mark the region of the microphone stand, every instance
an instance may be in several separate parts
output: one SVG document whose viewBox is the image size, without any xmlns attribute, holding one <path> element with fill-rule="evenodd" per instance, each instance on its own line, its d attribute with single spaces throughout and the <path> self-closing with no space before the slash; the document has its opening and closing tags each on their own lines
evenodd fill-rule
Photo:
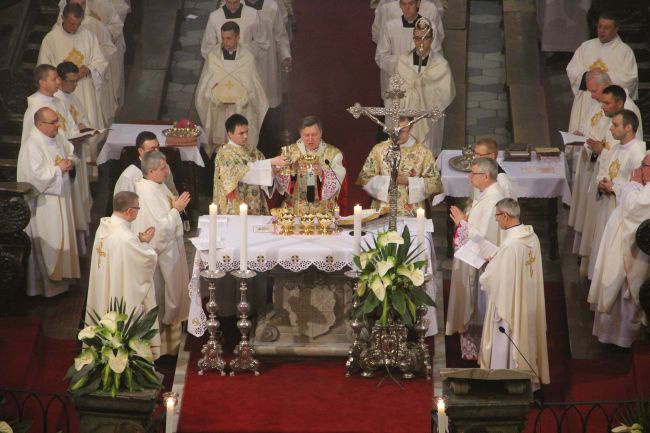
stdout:
<svg viewBox="0 0 650 433">
<path fill-rule="evenodd" d="M 540 386 L 540 391 L 541 389 L 542 381 L 540 376 L 534 368 L 512 339 L 510 335 L 508 334 L 503 326 L 499 326 L 498 329 L 502 334 L 504 334 L 512 345 L 518 352 L 529 367 L 537 379 Z M 541 403 L 543 403 L 543 395 L 542 393 Z"/>
</svg>

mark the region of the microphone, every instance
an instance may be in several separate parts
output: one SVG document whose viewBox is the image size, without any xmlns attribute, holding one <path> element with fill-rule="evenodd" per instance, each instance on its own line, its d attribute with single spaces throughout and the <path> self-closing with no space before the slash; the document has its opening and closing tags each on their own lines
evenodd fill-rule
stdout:
<svg viewBox="0 0 650 433">
<path fill-rule="evenodd" d="M 542 383 L 541 378 L 537 372 L 530 363 L 525 356 L 514 342 L 503 326 L 499 326 L 498 329 L 502 334 L 504 334 L 517 351 L 522 357 L 533 373 L 534 373 L 538 380 L 538 382 L 541 388 Z"/>
<path fill-rule="evenodd" d="M 336 173 L 333 169 L 329 160 L 330 159 L 325 159 L 324 161 L 325 163 L 333 173 L 339 187 L 339 191 L 341 190 L 342 186 L 337 174 Z"/>
</svg>

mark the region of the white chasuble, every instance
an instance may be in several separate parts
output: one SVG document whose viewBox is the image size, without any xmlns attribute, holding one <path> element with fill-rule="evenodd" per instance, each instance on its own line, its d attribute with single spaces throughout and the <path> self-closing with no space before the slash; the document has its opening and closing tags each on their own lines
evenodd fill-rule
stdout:
<svg viewBox="0 0 650 433">
<path fill-rule="evenodd" d="M 108 64 L 102 53 L 101 48 L 95 36 L 87 30 L 80 29 L 74 34 L 69 34 L 58 24 L 44 37 L 39 54 L 38 63 L 56 65 L 64 61 L 70 61 L 79 67 L 83 65 L 89 68 L 91 72 L 88 76 L 80 79 L 74 93 L 79 97 L 92 124 L 100 128 L 106 127 L 100 102 L 101 88 L 104 83 L 104 77 Z"/>
<path fill-rule="evenodd" d="M 183 225 L 179 212 L 171 206 L 173 195 L 166 186 L 143 178 L 135 183 L 135 192 L 139 195 L 140 207 L 138 216 L 132 224 L 132 231 L 136 233 L 143 232 L 149 227 L 155 227 L 155 234 L 150 243 L 158 255 L 158 263 L 154 276 L 154 280 L 157 304 L 160 308 L 159 315 L 161 334 L 161 355 L 178 353 L 181 322 L 187 320 L 189 309 L 189 294 L 188 290 L 189 274 L 183 236 Z"/>
<path fill-rule="evenodd" d="M 488 264 L 479 280 L 481 287 L 487 295 L 487 307 L 483 329 L 479 362 L 481 368 L 490 369 L 530 369 L 526 360 L 533 366 L 535 376 L 539 375 L 543 384 L 549 383 L 549 372 L 546 333 L 546 319 L 542 259 L 539 240 L 530 225 L 518 225 L 504 231 L 504 240 L 496 254 Z M 497 329 L 502 325 L 513 340 L 514 345 Z M 533 382 L 539 382 L 538 378 L 533 378 Z M 515 349 L 514 344 L 522 353 Z"/>
<path fill-rule="evenodd" d="M 478 278 L 481 272 L 455 257 L 452 266 L 452 272 L 450 284 L 450 295 L 446 325 L 446 335 L 452 335 L 457 332 L 462 333 L 467 332 L 470 324 L 481 326 L 485 312 L 482 305 L 482 293 L 478 287 Z M 460 226 L 459 230 L 466 231 L 466 238 L 469 239 L 475 235 L 479 235 L 498 246 L 501 240 L 501 231 L 494 217 L 496 203 L 503 198 L 505 198 L 505 194 L 499 184 L 495 182 L 479 195 L 474 201 L 468 212 L 468 221 Z"/>
<path fill-rule="evenodd" d="M 92 253 L 88 286 L 88 294 L 86 310 L 86 322 L 90 323 L 90 312 L 94 311 L 101 317 L 109 310 L 111 298 L 124 299 L 127 315 L 135 309 L 135 314 L 148 311 L 156 307 L 156 301 L 154 285 L 154 273 L 157 262 L 157 255 L 155 251 L 149 244 L 141 242 L 136 234 L 131 231 L 131 224 L 126 220 L 116 215 L 102 218 L 96 233 Z M 160 354 L 160 336 L 156 335 L 152 340 L 152 351 L 156 359 Z"/>
<path fill-rule="evenodd" d="M 224 144 L 228 142 L 225 126 L 227 118 L 236 113 L 244 115 L 249 123 L 248 145 L 250 149 L 256 148 L 262 123 L 268 109 L 268 101 L 259 77 L 252 54 L 239 44 L 234 60 L 225 60 L 221 49 L 211 51 L 203 67 L 196 90 L 195 103 L 197 112 L 208 135 L 209 144 L 206 148 L 207 155 L 212 155 L 216 146 Z"/>
<path fill-rule="evenodd" d="M 270 36 L 266 33 L 266 29 L 260 22 L 261 19 L 257 11 L 253 8 L 245 5 L 242 0 L 239 11 L 232 13 L 224 6 L 211 12 L 206 27 L 201 44 L 201 53 L 204 59 L 208 62 L 210 52 L 221 50 L 221 28 L 224 23 L 228 21 L 232 21 L 238 24 L 240 28 L 239 41 L 240 45 L 244 43 L 257 60 L 267 51 L 271 49 Z"/>
<path fill-rule="evenodd" d="M 611 215 L 605 227 L 599 248 L 589 293 L 587 299 L 595 313 L 593 332 L 601 342 L 616 344 L 622 347 L 629 347 L 639 334 L 642 324 L 647 325 L 647 320 L 639 304 L 639 289 L 648 275 L 649 257 L 639 249 L 635 239 L 637 227 L 650 216 L 650 185 L 644 186 L 636 182 L 630 182 L 623 187 L 618 205 Z"/>
<path fill-rule="evenodd" d="M 634 53 L 630 47 L 621 40 L 618 35 L 611 41 L 604 44 L 600 42 L 598 38 L 591 39 L 582 43 L 575 52 L 566 69 L 573 93 L 578 96 L 579 89 L 584 73 L 594 69 L 600 69 L 609 75 L 613 83 L 625 88 L 635 100 L 638 96 L 638 70 Z"/>
<path fill-rule="evenodd" d="M 436 108 L 442 112 L 450 105 L 456 94 L 453 77 L 448 62 L 441 54 L 432 51 L 427 58 L 422 60 L 424 64 L 418 73 L 420 61 L 415 53 L 409 53 L 399 56 L 395 72 L 401 76 L 404 80 L 405 97 L 399 101 L 402 108 L 429 110 Z M 429 148 L 434 155 L 438 155 L 442 148 L 444 124 L 444 116 L 436 121 L 429 119 L 424 119 L 415 124 L 412 128 L 411 133 L 418 141 L 428 144 Z"/>
<path fill-rule="evenodd" d="M 55 296 L 67 290 L 70 278 L 80 278 L 80 271 L 72 205 L 70 181 L 68 173 L 63 173 L 56 165 L 60 159 L 74 159 L 72 145 L 59 134 L 53 139 L 46 136 L 34 127 L 27 138 L 21 145 L 17 165 L 17 181 L 31 183 L 34 189 L 28 203 L 31 211 L 31 218 L 29 224 L 25 230 L 32 242 L 32 248 L 28 263 L 27 278 L 27 292 L 28 296 L 41 295 L 48 297 Z"/>
</svg>

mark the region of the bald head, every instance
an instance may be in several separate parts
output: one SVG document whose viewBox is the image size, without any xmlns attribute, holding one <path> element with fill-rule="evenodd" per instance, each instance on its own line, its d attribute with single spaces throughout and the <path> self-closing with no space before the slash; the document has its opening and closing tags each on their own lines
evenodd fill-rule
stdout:
<svg viewBox="0 0 650 433">
<path fill-rule="evenodd" d="M 50 138 L 54 138 L 58 132 L 58 117 L 56 113 L 51 109 L 47 107 L 41 107 L 34 115 L 34 124 L 39 131 Z"/>
</svg>

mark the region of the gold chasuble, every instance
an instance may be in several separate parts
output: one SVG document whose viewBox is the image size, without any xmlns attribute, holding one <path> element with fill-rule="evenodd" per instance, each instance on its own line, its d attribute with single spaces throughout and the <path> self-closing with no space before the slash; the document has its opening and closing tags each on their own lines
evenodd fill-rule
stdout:
<svg viewBox="0 0 650 433">
<path fill-rule="evenodd" d="M 248 150 L 244 147 L 229 142 L 218 150 L 215 160 L 214 193 L 213 201 L 217 203 L 220 214 L 239 214 L 239 207 L 241 203 L 247 203 L 249 215 L 268 215 L 268 209 L 266 201 L 259 185 L 241 182 L 242 178 L 250 171 L 248 164 L 265 159 L 263 155 L 258 149 Z"/>
</svg>

